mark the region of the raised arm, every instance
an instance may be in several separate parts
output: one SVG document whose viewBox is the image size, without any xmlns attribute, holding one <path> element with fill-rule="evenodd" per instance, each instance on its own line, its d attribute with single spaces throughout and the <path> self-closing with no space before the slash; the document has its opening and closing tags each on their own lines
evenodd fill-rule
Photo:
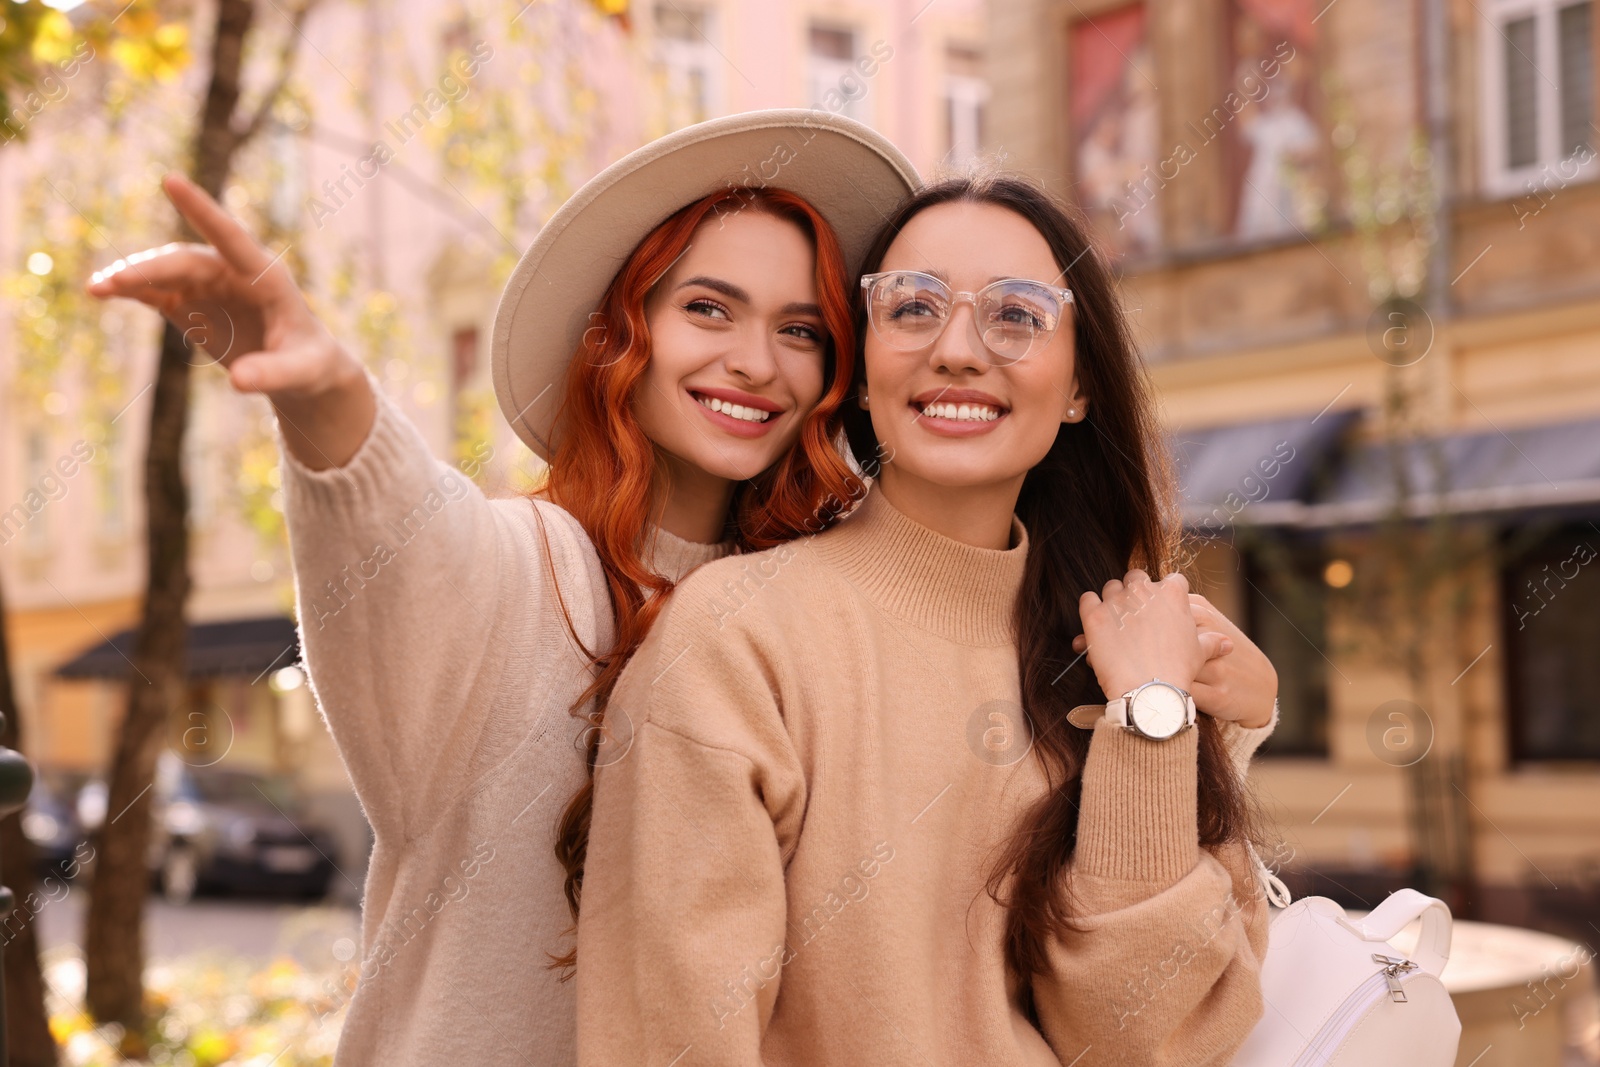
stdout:
<svg viewBox="0 0 1600 1067">
<path fill-rule="evenodd" d="M 278 417 L 285 503 L 303 646 L 314 692 L 375 830 L 381 837 L 418 834 L 470 783 L 530 735 L 536 710 L 551 718 L 561 745 L 570 745 L 566 681 L 580 676 L 584 664 L 565 627 L 561 600 L 586 644 L 608 641 L 611 625 L 598 564 L 575 522 L 561 510 L 520 500 L 489 501 L 466 475 L 433 456 L 419 432 L 382 393 L 375 379 L 313 315 L 281 257 L 274 257 L 202 190 L 176 174 L 162 182 L 168 197 L 208 244 L 174 243 L 121 259 L 89 280 L 88 291 L 99 298 L 137 298 L 189 332 L 226 369 L 236 390 L 266 394 Z"/>
<path fill-rule="evenodd" d="M 736 634 L 694 634 L 678 624 L 684 613 L 675 603 L 628 665 L 608 711 L 613 734 L 627 730 L 632 742 L 624 757 L 597 770 L 594 811 L 578 928 L 578 1042 L 581 1067 L 623 1064 L 759 1066 L 761 1039 L 772 1013 L 787 956 L 784 844 L 795 840 L 804 806 L 803 781 L 760 666 Z"/>
<path fill-rule="evenodd" d="M 582 760 L 573 739 L 581 725 L 566 707 L 588 676 L 587 661 L 567 631 L 564 611 L 570 613 L 578 635 L 590 648 L 610 640 L 611 625 L 600 567 L 575 520 L 556 507 L 523 499 L 489 500 L 463 472 L 432 456 L 418 429 L 376 388 L 376 416 L 370 434 L 346 465 L 311 471 L 285 447 L 280 452 L 303 651 L 320 706 L 377 833 L 416 834 L 512 750 L 544 728 L 541 741 Z"/>
</svg>

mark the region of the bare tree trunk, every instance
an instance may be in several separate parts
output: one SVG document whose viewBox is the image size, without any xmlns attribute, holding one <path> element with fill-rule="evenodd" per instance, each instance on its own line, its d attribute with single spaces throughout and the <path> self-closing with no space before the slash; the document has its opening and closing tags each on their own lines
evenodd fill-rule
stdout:
<svg viewBox="0 0 1600 1067">
<path fill-rule="evenodd" d="M 145 859 L 150 845 L 150 793 L 157 756 L 171 709 L 181 707 L 185 694 L 185 604 L 190 584 L 188 569 L 187 492 L 180 469 L 181 444 L 188 412 L 189 352 L 179 332 L 170 322 L 165 329 L 155 387 L 145 472 L 148 517 L 147 586 L 127 705 L 111 768 L 107 809 L 94 864 L 86 933 L 87 1005 L 96 1021 L 122 1024 L 133 1041 L 143 1028 L 143 906 L 149 880 Z"/>
<path fill-rule="evenodd" d="M 34 910 L 20 906 L 0 927 L 5 933 L 3 981 L 7 1047 L 11 1067 L 56 1067 L 58 1050 L 49 1029 L 44 1003 Z M 25 904 L 35 892 L 35 857 L 33 845 L 21 831 L 21 811 L 0 820 L 0 881 L 14 892 L 16 900 Z M 0 731 L 0 746 L 21 750 L 20 718 L 11 673 L 8 643 L 4 627 L 5 613 L 3 595 L 0 595 L 0 712 L 4 718 L 4 727 Z"/>
<path fill-rule="evenodd" d="M 170 716 L 186 700 L 185 605 L 189 590 L 187 514 L 188 496 L 181 469 L 182 443 L 188 420 L 191 353 L 180 330 L 169 321 L 165 328 L 155 384 L 145 465 L 147 520 L 147 582 L 129 696 L 110 775 L 106 820 L 95 862 L 86 933 L 86 1005 L 98 1022 L 121 1024 L 125 1029 L 124 1054 L 137 1055 L 143 1051 L 143 904 L 150 884 L 146 858 L 151 838 L 151 791 L 155 763 Z M 217 0 L 209 84 L 193 146 L 193 178 L 198 185 L 219 199 L 240 138 L 233 125 L 244 45 L 254 19 L 251 0 Z M 185 225 L 184 240 L 198 239 Z"/>
</svg>

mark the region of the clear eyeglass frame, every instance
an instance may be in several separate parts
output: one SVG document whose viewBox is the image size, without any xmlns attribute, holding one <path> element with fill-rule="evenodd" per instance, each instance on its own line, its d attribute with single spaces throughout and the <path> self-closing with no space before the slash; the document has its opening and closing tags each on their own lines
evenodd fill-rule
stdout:
<svg viewBox="0 0 1600 1067">
<path fill-rule="evenodd" d="M 971 304 L 976 328 L 981 301 L 994 290 L 1004 287 L 1022 285 L 1049 294 L 1061 303 L 1055 311 L 1054 321 L 1048 330 L 1032 333 L 1026 348 L 1019 356 L 1000 352 L 985 331 L 978 331 L 991 365 L 1004 366 L 1014 364 L 1049 343 L 1057 330 L 1065 310 L 1075 304 L 1072 289 L 1047 285 L 1032 279 L 1012 278 L 999 279 L 977 291 L 954 291 L 942 280 L 926 272 L 901 270 L 878 272 L 862 276 L 860 283 L 867 296 L 868 318 L 874 333 L 889 346 L 902 351 L 916 351 L 935 343 L 947 328 L 957 306 L 963 302 Z M 946 309 L 937 330 L 909 345 L 901 345 L 880 325 L 874 306 L 875 293 L 880 281 L 895 277 L 907 277 L 941 291 L 947 296 Z"/>
</svg>

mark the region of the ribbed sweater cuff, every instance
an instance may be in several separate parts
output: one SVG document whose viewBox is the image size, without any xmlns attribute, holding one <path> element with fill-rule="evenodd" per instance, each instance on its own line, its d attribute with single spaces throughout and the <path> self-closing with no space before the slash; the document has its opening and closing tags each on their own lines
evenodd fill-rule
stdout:
<svg viewBox="0 0 1600 1067">
<path fill-rule="evenodd" d="M 1198 728 L 1190 728 L 1165 741 L 1152 741 L 1102 718 L 1096 723 L 1085 768 L 1074 867 L 1085 874 L 1166 888 L 1186 875 L 1198 861 L 1197 794 Z"/>
<path fill-rule="evenodd" d="M 286 499 L 298 498 L 307 506 L 319 512 L 372 518 L 371 507 L 379 501 L 391 499 L 409 471 L 419 447 L 431 459 L 426 443 L 417 439 L 415 430 L 385 393 L 369 369 L 364 372 L 375 397 L 374 423 L 357 450 L 343 466 L 311 470 L 288 450 L 279 427 L 277 441 L 282 464 Z"/>
<path fill-rule="evenodd" d="M 1225 738 L 1236 765 L 1242 774 L 1246 773 L 1250 761 L 1257 750 L 1275 730 L 1279 720 L 1279 707 L 1275 700 L 1273 711 L 1268 723 L 1260 727 L 1248 728 L 1241 725 L 1236 721 L 1231 722 L 1231 730 L 1225 731 Z"/>
</svg>

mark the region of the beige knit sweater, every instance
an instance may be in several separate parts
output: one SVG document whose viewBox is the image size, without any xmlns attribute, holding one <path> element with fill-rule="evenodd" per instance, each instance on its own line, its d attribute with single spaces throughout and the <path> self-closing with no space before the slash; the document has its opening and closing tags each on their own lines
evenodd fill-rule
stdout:
<svg viewBox="0 0 1600 1067">
<path fill-rule="evenodd" d="M 872 492 L 852 516 L 815 538 L 706 565 L 684 582 L 618 684 L 610 714 L 627 714 L 633 744 L 625 757 L 600 769 L 579 929 L 578 1008 L 580 1065 L 620 1065 L 1224 1065 L 1264 1010 L 1258 975 L 1268 917 L 1240 846 L 1213 854 L 1197 845 L 1197 731 L 1155 743 L 1102 722 L 1094 731 L 1085 775 L 1073 880 L 1088 930 L 1052 941 L 1050 973 L 1032 984 L 1041 1027 L 1026 1020 L 1002 948 L 1004 913 L 984 890 L 996 846 L 1048 786 L 1025 742 L 1003 736 L 1018 723 L 1020 693 L 1011 619 L 1028 547 L 1019 521 L 1009 550 L 976 549 L 927 530 Z M 1272 725 L 1248 731 L 1223 723 L 1241 769 Z"/>
<path fill-rule="evenodd" d="M 489 500 L 465 475 L 432 455 L 424 439 L 368 374 L 378 399 L 375 425 L 345 466 L 312 472 L 279 445 L 303 651 L 310 683 L 376 837 L 363 896 L 361 955 L 351 964 L 335 1006 L 354 990 L 335 1058 L 340 1067 L 459 1064 L 571 1065 L 574 1061 L 574 986 L 546 968 L 549 953 L 571 948 L 571 921 L 553 848 L 555 818 L 583 781 L 582 722 L 567 710 L 592 675 L 563 623 L 557 589 L 583 643 L 602 648 L 613 638 L 612 609 L 599 560 L 578 522 L 556 505 L 519 498 Z M 692 544 L 660 531 L 653 545 L 654 568 L 672 578 L 727 552 L 728 546 Z"/>
</svg>

